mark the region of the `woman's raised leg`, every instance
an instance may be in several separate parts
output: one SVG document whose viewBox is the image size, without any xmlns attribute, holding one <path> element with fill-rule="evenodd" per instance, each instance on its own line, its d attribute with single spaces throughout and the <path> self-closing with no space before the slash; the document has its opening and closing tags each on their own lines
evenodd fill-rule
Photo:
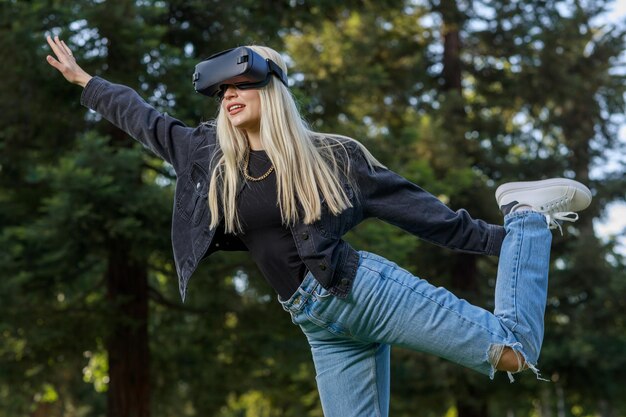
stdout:
<svg viewBox="0 0 626 417">
<path fill-rule="evenodd" d="M 308 320 L 337 334 L 363 342 L 395 345 L 434 354 L 492 376 L 503 349 L 507 347 L 521 353 L 528 366 L 537 372 L 535 368 L 543 336 L 543 319 L 545 308 L 551 236 L 548 227 L 556 218 L 563 219 L 567 211 L 580 211 L 589 204 L 591 196 L 587 188 L 573 181 L 559 179 L 527 183 L 511 183 L 499 190 L 498 201 L 507 215 L 505 219 L 506 236 L 502 248 L 496 291 L 496 312 L 492 313 L 458 298 L 445 288 L 438 288 L 379 256 L 362 251 L 358 274 L 348 299 L 339 299 L 328 295 L 322 290 L 303 311 Z"/>
<path fill-rule="evenodd" d="M 493 377 L 503 352 L 517 351 L 533 371 L 538 374 L 536 364 L 542 340 L 551 236 L 547 226 L 563 216 L 563 211 L 541 209 L 542 205 L 576 211 L 588 206 L 590 198 L 589 190 L 573 187 L 565 183 L 528 183 L 507 189 L 497 198 L 505 213 L 506 236 L 502 248 L 496 288 L 496 311 L 492 313 L 458 298 L 444 288 L 435 286 L 377 255 L 362 251 L 357 276 L 347 299 L 335 298 L 319 286 L 309 274 L 296 294 L 283 305 L 308 338 L 316 368 L 318 385 L 326 417 L 341 416 L 386 416 L 389 398 L 389 344 L 434 354 Z M 569 197 L 553 197 L 563 190 Z"/>
</svg>

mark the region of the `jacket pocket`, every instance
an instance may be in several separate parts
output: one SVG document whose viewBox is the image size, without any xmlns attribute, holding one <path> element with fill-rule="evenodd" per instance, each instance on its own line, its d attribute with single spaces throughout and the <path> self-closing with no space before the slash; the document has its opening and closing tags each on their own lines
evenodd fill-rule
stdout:
<svg viewBox="0 0 626 417">
<path fill-rule="evenodd" d="M 194 163 L 188 173 L 181 178 L 181 186 L 183 187 L 176 200 L 176 208 L 182 218 L 193 223 L 195 225 L 199 224 L 208 209 L 208 203 L 207 199 L 208 193 L 208 174 L 200 165 Z"/>
</svg>

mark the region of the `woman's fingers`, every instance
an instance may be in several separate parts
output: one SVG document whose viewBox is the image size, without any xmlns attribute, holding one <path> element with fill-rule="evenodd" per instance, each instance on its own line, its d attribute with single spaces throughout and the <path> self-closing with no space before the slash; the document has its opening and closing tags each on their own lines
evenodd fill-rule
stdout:
<svg viewBox="0 0 626 417">
<path fill-rule="evenodd" d="M 73 58 L 73 56 L 72 52 L 68 46 L 67 46 L 63 40 L 60 40 L 61 44 L 63 47 L 65 51 L 69 56 Z"/>
<path fill-rule="evenodd" d="M 51 36 L 47 36 L 48 43 L 56 56 L 56 60 L 53 56 L 48 55 L 47 59 L 48 63 L 63 74 L 65 78 L 72 82 L 74 79 L 79 67 L 77 65 L 67 45 L 56 36 L 52 40 Z"/>
<path fill-rule="evenodd" d="M 59 61 L 65 54 L 65 52 L 60 49 L 56 42 L 52 40 L 51 36 L 47 36 L 47 41 L 52 50 L 56 56 L 56 57 Z M 59 38 L 55 37 L 55 40 Z"/>
<path fill-rule="evenodd" d="M 45 58 L 47 58 L 47 62 L 56 69 L 60 71 L 61 71 L 62 68 L 62 64 L 53 57 L 50 55 L 49 55 Z"/>
<path fill-rule="evenodd" d="M 73 55 L 69 47 L 65 43 L 65 42 L 61 40 L 56 35 L 53 40 L 50 36 L 47 36 L 47 41 L 50 46 L 55 54 L 58 61 L 62 62 L 62 63 L 66 60 L 74 59 Z"/>
<path fill-rule="evenodd" d="M 61 47 L 56 42 L 52 40 L 50 36 L 47 36 L 47 41 L 56 56 L 56 58 L 50 55 L 47 56 L 47 60 L 49 64 L 59 71 L 64 72 L 65 69 L 62 61 L 66 60 L 65 59 L 66 52 L 61 50 Z"/>
</svg>

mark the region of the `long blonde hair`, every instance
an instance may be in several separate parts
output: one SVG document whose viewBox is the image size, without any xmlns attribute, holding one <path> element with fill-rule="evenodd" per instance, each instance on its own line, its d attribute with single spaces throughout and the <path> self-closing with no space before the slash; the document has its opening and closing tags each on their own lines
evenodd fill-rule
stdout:
<svg viewBox="0 0 626 417">
<path fill-rule="evenodd" d="M 298 208 L 302 209 L 303 221 L 308 224 L 321 218 L 322 199 L 326 204 L 330 212 L 336 216 L 352 204 L 342 186 L 341 176 L 347 174 L 349 160 L 344 144 L 347 140 L 358 144 L 370 166 L 382 166 L 367 150 L 363 145 L 353 139 L 337 135 L 325 135 L 310 130 L 302 119 L 290 90 L 273 76 L 268 85 L 259 89 L 261 108 L 260 133 L 261 143 L 275 169 L 278 202 L 283 224 L 293 224 L 301 219 Z M 244 131 L 234 127 L 220 106 L 217 118 L 217 139 L 220 150 L 215 156 L 219 158 L 211 175 L 208 199 L 212 229 L 220 222 L 220 209 L 224 216 L 225 230 L 228 234 L 241 231 L 241 225 L 238 218 L 236 200 L 245 158 L 249 145 Z M 276 62 L 286 74 L 287 68 L 281 56 L 271 48 L 259 46 L 249 46 L 253 51 Z M 337 158 L 337 150 L 343 150 L 344 158 Z"/>
</svg>

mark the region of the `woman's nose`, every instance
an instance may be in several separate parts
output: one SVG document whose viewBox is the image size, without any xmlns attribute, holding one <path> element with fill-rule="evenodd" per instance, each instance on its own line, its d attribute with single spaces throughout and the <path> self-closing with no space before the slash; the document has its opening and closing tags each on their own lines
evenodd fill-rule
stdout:
<svg viewBox="0 0 626 417">
<path fill-rule="evenodd" d="M 237 94 L 237 89 L 232 85 L 228 85 L 224 91 L 224 98 L 231 98 L 236 96 Z"/>
</svg>

